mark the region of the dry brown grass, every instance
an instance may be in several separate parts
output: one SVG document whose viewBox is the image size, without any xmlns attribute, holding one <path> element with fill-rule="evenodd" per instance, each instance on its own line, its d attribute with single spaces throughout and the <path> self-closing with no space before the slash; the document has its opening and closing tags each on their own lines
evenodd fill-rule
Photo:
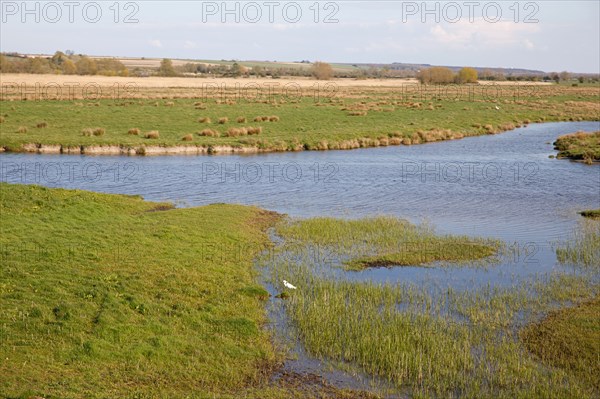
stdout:
<svg viewBox="0 0 600 399">
<path fill-rule="evenodd" d="M 196 133 L 200 136 L 209 137 L 220 137 L 220 133 L 218 131 L 211 129 L 205 129 L 200 132 Z"/>
<path fill-rule="evenodd" d="M 220 124 L 224 124 L 228 123 L 229 119 L 226 117 L 222 117 L 218 119 L 218 123 Z"/>
<path fill-rule="evenodd" d="M 245 128 L 229 128 L 224 134 L 225 137 L 233 137 L 244 136 L 248 134 L 248 130 Z"/>
<path fill-rule="evenodd" d="M 103 136 L 105 133 L 105 129 L 103 128 L 98 127 L 98 128 L 93 129 L 93 135 L 96 136 Z"/>
<path fill-rule="evenodd" d="M 27 133 L 28 129 L 26 126 L 19 126 L 18 130 L 17 128 L 17 133 Z"/>
<path fill-rule="evenodd" d="M 142 131 L 138 128 L 132 128 L 128 130 L 128 134 L 131 135 L 139 135 L 141 132 Z"/>
<path fill-rule="evenodd" d="M 262 127 L 250 127 L 246 128 L 247 132 L 248 135 L 257 135 L 261 133 L 262 133 Z"/>
<path fill-rule="evenodd" d="M 277 116 L 273 115 L 274 116 L 269 116 L 268 120 L 270 121 L 268 122 L 277 122 L 281 119 Z"/>
<path fill-rule="evenodd" d="M 208 117 L 202 117 L 198 119 L 198 122 L 201 123 L 211 123 L 211 119 Z"/>
<path fill-rule="evenodd" d="M 44 121 L 37 123 L 36 126 L 38 128 L 46 128 L 48 127 L 48 123 Z"/>
<path fill-rule="evenodd" d="M 246 117 L 238 117 L 237 119 L 237 123 L 246 123 L 247 120 Z"/>
<path fill-rule="evenodd" d="M 193 140 L 193 136 L 192 134 L 188 134 L 182 137 L 182 141 L 191 141 Z"/>
<path fill-rule="evenodd" d="M 158 139 L 160 136 L 159 131 L 153 130 L 154 131 L 149 131 L 149 132 L 145 134 L 145 138 L 150 139 Z"/>
</svg>

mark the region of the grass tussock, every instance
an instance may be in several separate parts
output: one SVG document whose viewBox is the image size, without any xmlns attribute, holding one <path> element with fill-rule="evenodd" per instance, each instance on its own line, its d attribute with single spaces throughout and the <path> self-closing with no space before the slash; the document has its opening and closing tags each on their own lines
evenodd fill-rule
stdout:
<svg viewBox="0 0 600 399">
<path fill-rule="evenodd" d="M 220 137 L 220 133 L 218 131 L 211 129 L 205 129 L 197 133 L 199 136 L 208 137 Z"/>
<path fill-rule="evenodd" d="M 48 127 L 48 123 L 44 121 L 37 123 L 36 126 L 38 128 L 46 128 Z"/>
<path fill-rule="evenodd" d="M 222 117 L 218 119 L 218 124 L 225 124 L 229 122 L 229 119 L 226 117 Z"/>
<path fill-rule="evenodd" d="M 245 128 L 230 128 L 224 133 L 223 137 L 235 137 L 244 136 L 248 134 L 248 130 Z"/>
<path fill-rule="evenodd" d="M 192 134 L 188 134 L 184 136 L 183 136 L 181 140 L 184 141 L 191 141 L 193 140 L 193 136 Z"/>
<path fill-rule="evenodd" d="M 246 123 L 247 121 L 246 117 L 239 117 L 236 119 L 237 123 Z"/>
<path fill-rule="evenodd" d="M 103 136 L 105 133 L 105 129 L 103 128 L 97 127 L 99 128 L 94 128 L 92 134 L 93 132 L 93 136 L 100 137 L 98 136 Z"/>
<path fill-rule="evenodd" d="M 198 119 L 198 122 L 201 123 L 207 123 L 207 124 L 211 123 L 211 118 L 207 117 L 202 117 Z"/>
<path fill-rule="evenodd" d="M 5 121 L 5 117 L 4 116 L 0 116 L 0 123 L 4 123 Z"/>
<path fill-rule="evenodd" d="M 128 130 L 128 134 L 131 135 L 136 135 L 136 136 L 141 134 L 141 130 L 138 128 L 132 128 Z"/>
<path fill-rule="evenodd" d="M 28 132 L 28 128 L 25 126 L 19 126 L 17 130 L 17 133 L 26 133 Z"/>
<path fill-rule="evenodd" d="M 145 134 L 145 138 L 148 139 L 158 139 L 160 136 L 159 131 L 153 130 L 154 131 L 150 131 Z"/>
</svg>

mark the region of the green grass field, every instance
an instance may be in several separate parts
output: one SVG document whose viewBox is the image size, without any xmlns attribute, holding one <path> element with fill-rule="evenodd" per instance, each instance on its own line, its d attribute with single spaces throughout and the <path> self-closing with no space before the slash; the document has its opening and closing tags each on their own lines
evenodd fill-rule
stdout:
<svg viewBox="0 0 600 399">
<path fill-rule="evenodd" d="M 256 208 L 231 205 L 217 205 L 186 209 L 173 209 L 167 204 L 145 202 L 141 198 L 29 186 L 0 184 L 1 244 L 0 292 L 0 397 L 25 398 L 35 395 L 47 398 L 282 398 L 311 396 L 290 381 L 270 382 L 270 376 L 281 360 L 263 326 L 266 321 L 264 306 L 268 294 L 257 282 L 252 260 L 269 242 L 264 231 L 277 219 L 276 215 Z M 322 397 L 354 397 L 342 391 Z M 320 387 L 309 393 L 319 398 Z"/>
<path fill-rule="evenodd" d="M 454 100 L 456 94 L 441 92 L 439 87 L 431 87 L 420 94 L 405 92 L 397 88 L 343 88 L 331 98 L 326 92 L 316 101 L 308 89 L 302 97 L 287 97 L 260 92 L 257 98 L 237 97 L 234 90 L 207 98 L 198 98 L 198 91 L 184 89 L 174 98 L 160 98 L 161 90 L 151 92 L 148 97 L 125 100 L 71 101 L 1 101 L 0 147 L 19 152 L 24 144 L 46 144 L 75 147 L 101 145 L 117 145 L 128 147 L 187 145 L 211 148 L 222 146 L 245 147 L 273 151 L 343 149 L 400 144 L 413 144 L 501 132 L 532 122 L 578 120 L 599 120 L 598 91 L 593 88 L 578 88 L 543 86 L 532 89 L 504 87 L 499 97 L 491 97 L 492 88 L 483 96 L 481 87 L 475 87 L 477 94 L 470 99 L 464 90 L 472 90 L 465 86 L 452 89 L 463 93 L 461 100 Z M 226 137 L 230 128 L 261 127 L 261 134 Z M 220 137 L 207 137 L 198 135 L 204 128 L 219 132 Z M 258 116 L 277 116 L 278 122 L 253 121 Z M 86 129 L 103 128 L 103 135 L 85 134 Z M 158 130 L 159 138 L 145 138 L 145 133 Z M 133 128 L 141 129 L 138 135 L 127 134 Z M 211 123 L 199 123 L 200 118 L 210 118 Z M 192 134 L 191 141 L 182 141 L 187 134 Z M 223 124 L 217 123 L 222 117 L 229 120 Z M 245 118 L 245 122 L 237 123 L 239 117 Z"/>
</svg>

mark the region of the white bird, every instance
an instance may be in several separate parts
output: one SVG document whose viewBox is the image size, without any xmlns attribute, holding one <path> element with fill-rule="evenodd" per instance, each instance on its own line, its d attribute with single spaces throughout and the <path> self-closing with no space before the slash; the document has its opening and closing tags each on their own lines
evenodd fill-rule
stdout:
<svg viewBox="0 0 600 399">
<path fill-rule="evenodd" d="M 283 283 L 286 288 L 293 289 L 297 289 L 297 287 L 296 287 L 287 281 L 285 280 L 283 280 Z"/>
<path fill-rule="evenodd" d="M 496 110 L 500 110 L 500 107 L 496 106 L 495 107 Z"/>
</svg>

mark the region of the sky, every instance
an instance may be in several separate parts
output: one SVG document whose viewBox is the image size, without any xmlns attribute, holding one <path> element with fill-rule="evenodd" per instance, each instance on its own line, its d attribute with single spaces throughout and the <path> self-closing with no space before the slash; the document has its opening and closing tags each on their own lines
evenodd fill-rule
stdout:
<svg viewBox="0 0 600 399">
<path fill-rule="evenodd" d="M 438 2 L 406 1 L 223 1 L 12 1 L 0 0 L 0 51 L 5 52 L 51 54 L 57 50 L 94 55 L 173 58 L 209 60 L 316 61 L 354 63 L 390 63 L 395 62 L 457 66 L 520 68 L 553 71 L 600 73 L 600 1 L 442 1 Z"/>
</svg>

